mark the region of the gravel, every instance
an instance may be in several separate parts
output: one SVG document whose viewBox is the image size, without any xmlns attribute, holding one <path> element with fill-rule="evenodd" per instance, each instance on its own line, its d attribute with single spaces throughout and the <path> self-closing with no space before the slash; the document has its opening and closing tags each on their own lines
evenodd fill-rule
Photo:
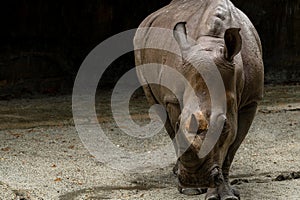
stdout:
<svg viewBox="0 0 300 200">
<path fill-rule="evenodd" d="M 156 158 L 157 163 L 166 162 L 164 167 L 154 166 L 150 172 L 142 169 L 133 173 L 112 168 L 90 154 L 81 141 L 72 120 L 70 101 L 70 96 L 40 98 L 4 101 L 0 101 L 0 130 L 0 199 L 6 200 L 15 199 L 29 199 L 38 200 L 59 199 L 63 200 L 80 199 L 173 199 L 177 200 L 184 199 L 194 200 L 204 199 L 204 195 L 196 196 L 183 196 L 177 190 L 176 178 L 172 173 L 172 168 L 175 162 L 173 158 L 166 161 L 163 155 Z M 236 155 L 231 171 L 231 181 L 240 191 L 242 199 L 300 199 L 300 181 L 299 177 L 300 169 L 300 97 L 300 86 L 277 86 L 266 88 L 266 97 L 261 106 L 249 133 Z M 97 112 L 101 112 L 102 116 L 99 120 L 104 128 L 108 137 L 117 147 L 130 152 L 151 152 L 171 142 L 163 130 L 152 138 L 142 141 L 124 134 L 110 118 L 110 113 L 98 105 Z M 147 115 L 143 114 L 147 107 L 144 97 L 137 97 L 132 104 L 132 113 L 136 121 L 142 124 L 147 122 Z M 106 100 L 109 99 L 109 93 L 102 93 Z"/>
</svg>

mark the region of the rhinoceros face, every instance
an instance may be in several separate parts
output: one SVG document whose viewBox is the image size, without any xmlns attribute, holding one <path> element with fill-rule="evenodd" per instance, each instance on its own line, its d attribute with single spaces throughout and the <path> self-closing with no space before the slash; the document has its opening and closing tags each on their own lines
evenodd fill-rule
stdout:
<svg viewBox="0 0 300 200">
<path fill-rule="evenodd" d="M 221 169 L 227 149 L 234 135 L 228 133 L 228 128 L 232 127 L 234 122 L 231 116 L 230 110 L 234 100 L 231 94 L 234 94 L 235 77 L 235 73 L 233 61 L 234 57 L 240 52 L 242 41 L 239 32 L 240 29 L 233 28 L 225 31 L 224 39 L 218 39 L 214 40 L 207 36 L 197 44 L 192 45 L 188 42 L 186 32 L 185 23 L 178 23 L 174 29 L 174 36 L 181 50 L 184 63 L 183 69 L 187 69 L 183 73 L 190 83 L 193 91 L 185 90 L 183 100 L 183 108 L 181 112 L 179 123 L 176 124 L 175 131 L 183 136 L 181 141 L 177 143 L 177 148 L 180 153 L 178 178 L 182 187 L 215 187 L 220 184 L 223 180 Z M 220 102 L 218 109 L 212 109 L 211 106 L 210 92 L 205 82 L 196 69 L 205 70 L 209 70 L 213 68 L 218 69 L 222 77 L 227 102 Z M 203 157 L 199 156 L 199 151 L 208 144 L 212 145 L 211 150 Z M 217 141 L 213 143 L 214 138 L 213 134 L 208 134 L 210 129 L 215 130 L 222 130 L 222 134 L 216 139 Z M 188 66 L 195 62 L 197 66 Z M 192 93 L 196 94 L 196 99 Z"/>
</svg>

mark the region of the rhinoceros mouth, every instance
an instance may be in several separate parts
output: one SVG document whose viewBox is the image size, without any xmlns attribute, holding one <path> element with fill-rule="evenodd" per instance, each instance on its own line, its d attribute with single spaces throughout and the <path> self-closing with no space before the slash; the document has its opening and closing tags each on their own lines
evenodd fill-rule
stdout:
<svg viewBox="0 0 300 200">
<path fill-rule="evenodd" d="M 178 180 L 180 188 L 204 188 L 211 187 L 211 183 L 210 185 L 209 181 L 197 178 L 197 177 L 192 175 L 188 177 L 186 176 L 179 175 L 178 178 Z"/>
<path fill-rule="evenodd" d="M 191 172 L 182 166 L 179 167 L 179 171 L 178 178 L 179 187 L 184 188 L 212 188 L 216 187 L 221 184 L 224 180 L 222 173 L 222 170 L 216 165 L 215 165 L 209 169 L 206 169 L 202 168 L 198 170 L 195 172 Z"/>
</svg>

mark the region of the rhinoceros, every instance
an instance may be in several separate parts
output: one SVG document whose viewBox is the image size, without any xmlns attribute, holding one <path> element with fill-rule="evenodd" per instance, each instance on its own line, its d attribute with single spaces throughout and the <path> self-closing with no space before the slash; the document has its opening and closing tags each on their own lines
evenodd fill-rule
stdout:
<svg viewBox="0 0 300 200">
<path fill-rule="evenodd" d="M 182 74 L 190 84 L 191 88 L 178 83 L 175 77 L 171 77 L 156 68 L 151 73 L 151 65 L 146 68 L 137 68 L 137 75 L 143 84 L 144 92 L 150 105 L 159 104 L 165 107 L 167 114 L 167 118 L 165 122 L 165 128 L 171 138 L 176 138 L 176 133 L 181 132 L 190 141 L 189 146 L 178 158 L 174 171 L 177 175 L 179 192 L 189 195 L 206 193 L 206 200 L 219 199 L 223 200 L 234 199 L 240 199 L 239 192 L 230 185 L 229 178 L 229 170 L 235 155 L 238 149 L 248 132 L 257 110 L 258 102 L 263 98 L 263 88 L 264 76 L 263 71 L 262 48 L 259 36 L 253 25 L 245 14 L 237 8 L 228 0 L 173 0 L 166 6 L 147 17 L 140 25 L 134 38 L 136 66 L 154 63 L 168 66 Z M 210 94 L 214 91 L 210 91 L 202 75 L 197 72 L 203 69 L 209 70 L 214 68 L 218 69 L 225 89 L 225 101 L 223 108 L 224 114 L 221 125 L 221 133 L 211 149 L 204 157 L 199 156 L 199 152 L 204 144 L 205 140 L 209 141 L 213 134 L 208 131 L 218 124 L 214 122 L 215 118 L 210 117 L 215 113 Z M 158 84 L 165 79 L 171 79 L 175 88 L 167 88 Z M 161 28 L 171 30 L 173 34 L 158 34 L 155 28 Z M 163 50 L 152 48 L 157 45 L 165 49 L 178 50 L 179 55 Z M 146 84 L 149 78 L 149 70 L 152 78 L 157 76 L 157 84 L 152 84 L 153 80 Z M 190 88 L 192 89 L 197 98 L 196 102 L 190 100 L 193 96 Z M 181 148 L 179 144 L 176 148 Z M 196 108 L 194 104 L 198 104 Z"/>
</svg>

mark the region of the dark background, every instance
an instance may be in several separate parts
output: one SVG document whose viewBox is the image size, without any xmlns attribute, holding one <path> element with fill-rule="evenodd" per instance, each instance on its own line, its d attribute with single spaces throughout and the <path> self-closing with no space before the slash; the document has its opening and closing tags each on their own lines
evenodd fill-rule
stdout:
<svg viewBox="0 0 300 200">
<path fill-rule="evenodd" d="M 0 38 L 0 98 L 15 97 L 36 94 L 47 94 L 51 95 L 71 93 L 74 78 L 81 63 L 88 53 L 98 44 L 109 37 L 122 31 L 137 27 L 144 18 L 154 11 L 168 4 L 171 0 L 113 0 L 63 1 L 25 0 L 0 1 L 0 21 L 1 25 Z M 288 84 L 300 82 L 300 7 L 300 0 L 231 0 L 235 5 L 247 14 L 259 32 L 262 42 L 264 51 L 265 73 L 265 82 L 268 84 L 273 83 Z M 111 65 L 101 83 L 105 88 L 111 88 L 121 75 L 133 66 L 133 54 L 131 53 L 123 56 Z"/>
</svg>

